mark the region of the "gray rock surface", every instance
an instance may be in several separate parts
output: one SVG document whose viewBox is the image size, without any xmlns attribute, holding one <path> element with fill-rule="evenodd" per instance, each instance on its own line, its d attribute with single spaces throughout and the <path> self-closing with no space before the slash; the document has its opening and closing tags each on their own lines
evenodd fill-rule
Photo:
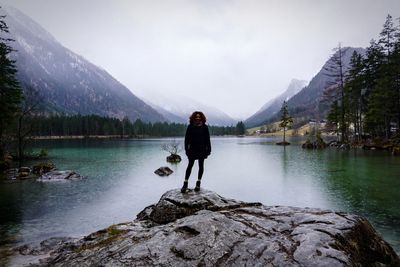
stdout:
<svg viewBox="0 0 400 267">
<path fill-rule="evenodd" d="M 55 248 L 51 252 L 42 248 L 50 257 L 40 260 L 39 266 L 330 266 L 400 266 L 400 259 L 388 243 L 380 237 L 366 219 L 356 215 L 319 209 L 272 206 L 265 206 L 259 203 L 248 203 L 222 197 L 215 193 L 202 189 L 199 193 L 191 191 L 185 194 L 176 189 L 165 193 L 157 204 L 148 207 L 138 214 L 137 219 L 131 222 L 115 225 L 91 234 L 79 240 L 57 243 L 47 241 Z M 29 251 L 26 247 L 23 251 Z M 40 248 L 32 251 L 40 251 Z"/>
</svg>

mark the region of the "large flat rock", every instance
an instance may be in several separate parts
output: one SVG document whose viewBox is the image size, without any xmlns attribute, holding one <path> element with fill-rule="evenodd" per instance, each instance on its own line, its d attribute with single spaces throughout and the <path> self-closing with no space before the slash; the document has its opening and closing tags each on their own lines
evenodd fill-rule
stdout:
<svg viewBox="0 0 400 267">
<path fill-rule="evenodd" d="M 400 266 L 400 259 L 388 243 L 381 238 L 365 218 L 351 214 L 317 209 L 274 206 L 265 206 L 259 203 L 249 203 L 222 197 L 215 193 L 203 189 L 199 193 L 191 191 L 185 194 L 176 189 L 165 193 L 157 204 L 148 207 L 142 211 L 134 221 L 113 226 L 89 235 L 82 239 L 68 242 L 61 240 L 57 244 L 53 239 L 51 252 L 46 245 L 35 249 L 36 254 L 45 253 L 51 256 L 40 260 L 39 266 L 330 266 Z"/>
</svg>

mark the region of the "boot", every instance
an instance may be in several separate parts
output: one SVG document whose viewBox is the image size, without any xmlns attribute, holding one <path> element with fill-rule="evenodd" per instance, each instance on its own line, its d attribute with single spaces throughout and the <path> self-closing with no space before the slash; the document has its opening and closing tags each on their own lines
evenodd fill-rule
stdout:
<svg viewBox="0 0 400 267">
<path fill-rule="evenodd" d="M 181 189 L 181 193 L 186 193 L 188 186 L 188 181 L 184 181 L 184 183 Z"/>
<path fill-rule="evenodd" d="M 200 190 L 200 186 L 201 182 L 198 180 L 196 183 L 196 185 L 194 191 L 199 192 Z"/>
</svg>

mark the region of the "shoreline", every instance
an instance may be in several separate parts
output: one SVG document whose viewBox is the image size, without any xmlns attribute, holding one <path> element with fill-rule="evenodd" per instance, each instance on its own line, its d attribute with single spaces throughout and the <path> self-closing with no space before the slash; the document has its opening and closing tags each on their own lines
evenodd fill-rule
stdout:
<svg viewBox="0 0 400 267">
<path fill-rule="evenodd" d="M 87 136 L 79 135 L 68 135 L 66 136 L 33 136 L 32 139 L 35 140 L 64 140 L 83 139 L 136 139 L 151 138 L 151 136 L 144 136 L 146 135 L 140 136 L 133 136 L 123 135 L 125 136 L 117 135 L 91 135 Z"/>
<path fill-rule="evenodd" d="M 91 139 L 142 139 L 163 138 L 184 138 L 184 134 L 183 136 L 159 136 L 139 135 L 135 136 L 123 135 L 125 136 L 117 135 L 91 135 L 87 136 L 77 135 L 70 135 L 66 136 L 33 136 L 32 139 L 35 140 L 60 140 Z M 214 137 L 238 137 L 235 135 L 211 135 Z M 251 135 L 246 135 L 248 136 L 239 136 L 242 137 L 251 137 Z"/>
</svg>

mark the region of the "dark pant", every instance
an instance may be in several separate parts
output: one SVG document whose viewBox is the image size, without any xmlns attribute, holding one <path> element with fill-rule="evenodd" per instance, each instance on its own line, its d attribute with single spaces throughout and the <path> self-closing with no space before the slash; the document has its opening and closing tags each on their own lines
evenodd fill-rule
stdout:
<svg viewBox="0 0 400 267">
<path fill-rule="evenodd" d="M 187 167 L 185 176 L 185 180 L 188 180 L 190 176 L 195 159 L 189 158 L 189 162 Z M 202 177 L 204 170 L 204 158 L 199 158 L 201 159 L 198 159 L 199 168 L 198 175 L 198 179 L 199 181 Z"/>
</svg>

